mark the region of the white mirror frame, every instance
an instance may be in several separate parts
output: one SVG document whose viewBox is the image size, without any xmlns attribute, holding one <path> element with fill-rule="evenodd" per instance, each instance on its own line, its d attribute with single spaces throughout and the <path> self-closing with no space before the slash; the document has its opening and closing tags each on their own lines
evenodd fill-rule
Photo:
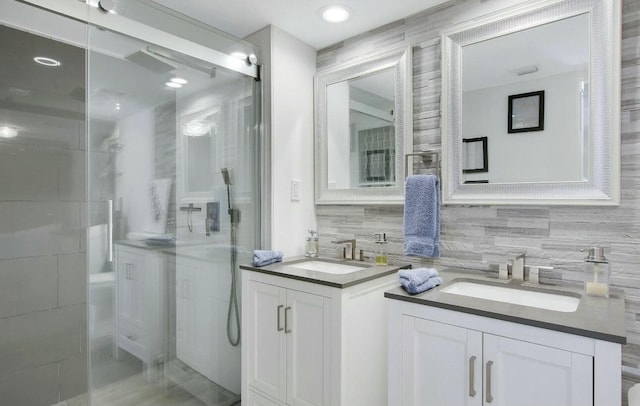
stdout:
<svg viewBox="0 0 640 406">
<path fill-rule="evenodd" d="M 404 204 L 404 165 L 405 155 L 412 152 L 413 147 L 412 66 L 411 45 L 376 54 L 365 59 L 360 59 L 349 64 L 318 71 L 315 77 L 315 204 Z M 394 186 L 344 189 L 329 189 L 328 185 L 327 98 L 327 86 L 395 66 L 397 74 L 395 87 L 396 91 L 394 104 L 395 118 L 395 171 L 396 177 Z"/>
<path fill-rule="evenodd" d="M 523 6 L 518 6 L 482 19 L 460 24 L 442 33 L 442 102 L 443 190 L 442 199 L 444 204 L 517 205 L 551 205 L 612 206 L 620 204 L 620 96 L 621 44 L 621 2 L 616 0 L 545 0 Z M 471 44 L 585 13 L 589 14 L 590 24 L 590 118 L 590 142 L 588 180 L 584 182 L 563 182 L 472 184 L 462 184 L 462 97 L 461 93 L 462 73 L 462 47 Z"/>
</svg>

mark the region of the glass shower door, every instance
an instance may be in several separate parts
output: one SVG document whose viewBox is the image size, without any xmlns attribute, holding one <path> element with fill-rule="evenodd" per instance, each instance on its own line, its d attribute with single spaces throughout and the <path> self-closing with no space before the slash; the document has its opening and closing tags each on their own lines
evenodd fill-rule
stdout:
<svg viewBox="0 0 640 406">
<path fill-rule="evenodd" d="M 90 393 L 91 405 L 239 405 L 240 381 L 240 290 L 236 264 L 250 261 L 250 254 L 258 244 L 259 230 L 256 89 L 255 79 L 223 69 L 197 58 L 90 25 L 87 81 L 89 165 L 88 246 L 90 261 L 89 280 L 101 282 L 89 283 Z"/>
</svg>

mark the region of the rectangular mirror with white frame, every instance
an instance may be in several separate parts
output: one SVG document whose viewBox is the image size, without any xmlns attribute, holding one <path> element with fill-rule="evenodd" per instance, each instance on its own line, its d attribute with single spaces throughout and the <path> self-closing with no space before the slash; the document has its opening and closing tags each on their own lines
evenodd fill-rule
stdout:
<svg viewBox="0 0 640 406">
<path fill-rule="evenodd" d="M 621 6 L 618 0 L 542 0 L 513 7 L 492 15 L 455 26 L 442 33 L 442 90 L 443 204 L 460 204 L 618 205 L 620 197 L 620 64 Z M 467 170 L 478 166 L 476 157 L 468 152 L 470 139 L 486 139 L 489 145 L 481 171 Z M 473 156 L 474 162 L 466 162 Z"/>
<path fill-rule="evenodd" d="M 407 47 L 381 52 L 345 65 L 318 72 L 315 79 L 315 204 L 402 204 L 404 200 L 404 155 L 412 151 L 412 114 L 411 47 Z"/>
</svg>

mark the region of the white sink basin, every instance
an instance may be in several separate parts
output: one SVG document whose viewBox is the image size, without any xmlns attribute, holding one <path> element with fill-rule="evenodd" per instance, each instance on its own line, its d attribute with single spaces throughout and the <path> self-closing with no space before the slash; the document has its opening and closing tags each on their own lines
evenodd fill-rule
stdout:
<svg viewBox="0 0 640 406">
<path fill-rule="evenodd" d="M 291 264 L 291 266 L 307 270 L 320 272 L 334 274 L 346 274 L 357 271 L 365 269 L 366 267 L 334 263 L 314 260 Z"/>
<path fill-rule="evenodd" d="M 439 291 L 446 293 L 502 302 L 556 311 L 563 312 L 572 312 L 576 311 L 580 301 L 579 297 L 562 294 L 549 293 L 530 290 L 517 289 L 503 286 L 465 281 L 457 281 L 443 288 Z"/>
</svg>

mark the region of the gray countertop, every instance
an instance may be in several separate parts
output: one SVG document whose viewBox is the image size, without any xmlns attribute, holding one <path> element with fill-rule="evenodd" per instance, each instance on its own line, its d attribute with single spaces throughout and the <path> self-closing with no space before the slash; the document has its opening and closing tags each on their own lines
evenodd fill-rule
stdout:
<svg viewBox="0 0 640 406">
<path fill-rule="evenodd" d="M 117 240 L 114 244 L 121 245 L 136 248 L 148 250 L 156 250 L 166 248 L 171 246 L 167 245 L 151 245 L 147 244 L 144 240 L 133 240 L 126 239 L 122 240 Z"/>
<path fill-rule="evenodd" d="M 443 279 L 442 285 L 417 295 L 410 295 L 400 287 L 384 293 L 387 298 L 463 312 L 573 334 L 622 344 L 626 344 L 625 303 L 623 292 L 617 289 L 610 289 L 610 298 L 594 297 L 584 294 L 579 284 L 563 285 L 535 284 L 502 280 L 492 277 L 486 273 L 454 269 L 446 269 L 438 273 Z M 557 292 L 564 292 L 574 296 L 580 295 L 580 302 L 575 312 L 561 312 L 447 293 L 440 291 L 457 279 L 470 279 L 504 284 L 517 289 L 542 290 L 548 293 Z"/>
<path fill-rule="evenodd" d="M 412 267 L 409 265 L 377 265 L 366 262 L 342 260 L 337 260 L 322 258 L 291 257 L 284 261 L 262 267 L 256 267 L 249 265 L 240 265 L 241 269 L 269 274 L 333 287 L 340 288 L 345 288 L 365 282 L 397 272 L 400 269 L 406 269 Z M 322 272 L 308 270 L 296 267 L 297 263 L 305 262 L 311 260 L 319 260 L 325 262 L 362 267 L 367 267 L 364 269 L 346 274 L 333 274 Z"/>
<path fill-rule="evenodd" d="M 229 252 L 231 248 L 229 245 L 221 244 L 213 244 L 209 242 L 197 240 L 183 242 L 179 242 L 178 245 L 172 244 L 150 244 L 142 240 L 118 240 L 116 244 L 135 248 L 153 251 L 158 250 L 165 254 L 176 256 L 181 256 L 204 261 L 209 261 L 221 258 L 219 254 Z"/>
</svg>

